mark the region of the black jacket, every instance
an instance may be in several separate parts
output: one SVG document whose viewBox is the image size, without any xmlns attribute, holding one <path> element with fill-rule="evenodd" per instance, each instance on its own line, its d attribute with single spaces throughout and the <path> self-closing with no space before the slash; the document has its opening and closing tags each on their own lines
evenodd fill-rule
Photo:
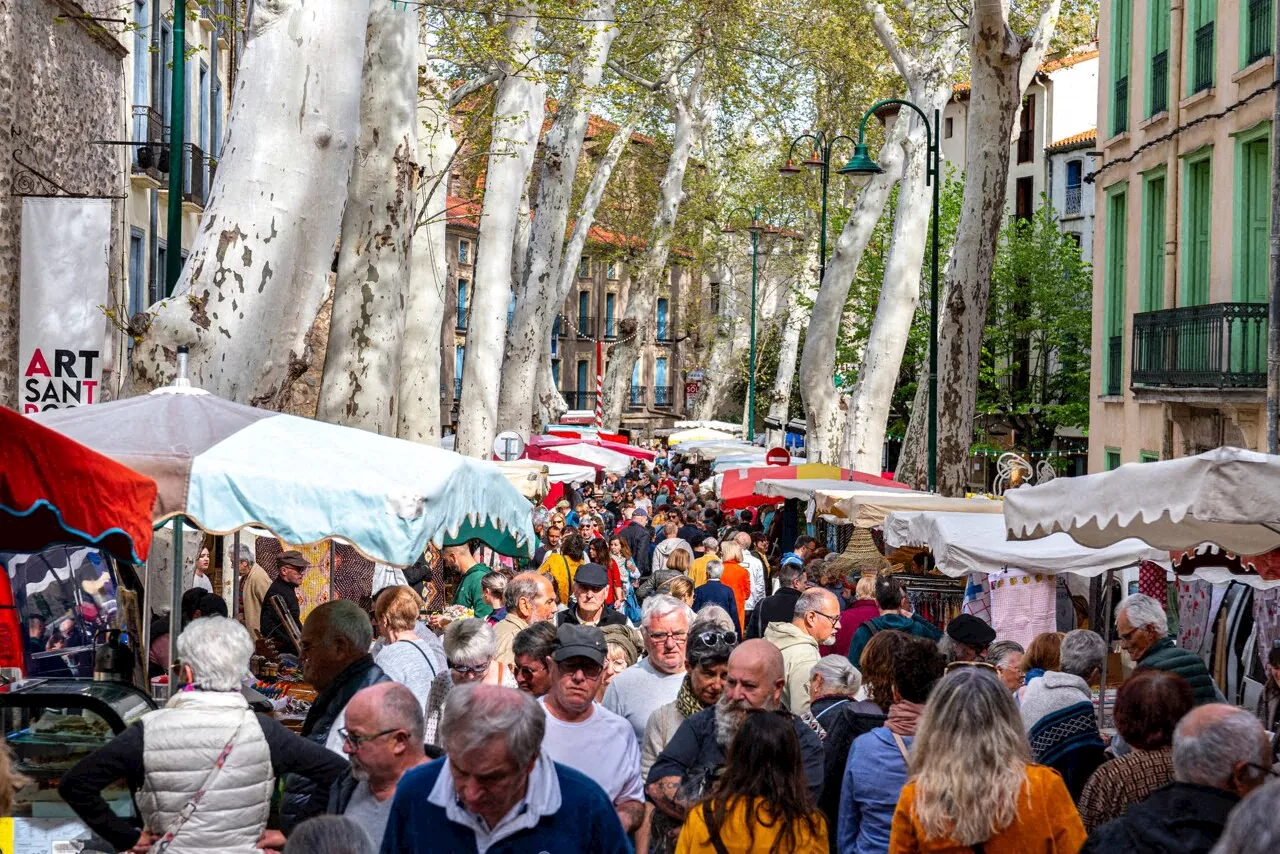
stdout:
<svg viewBox="0 0 1280 854">
<path fill-rule="evenodd" d="M 605 606 L 601 618 L 597 624 L 600 628 L 617 625 L 622 626 L 628 625 L 627 618 L 620 612 L 609 606 Z M 568 624 L 575 625 L 581 624 L 576 612 L 576 607 L 572 603 L 566 610 L 558 612 L 556 616 L 556 625 L 560 626 Z"/>
<path fill-rule="evenodd" d="M 1230 812 L 1239 800 L 1235 795 L 1218 788 L 1196 784 L 1173 782 L 1154 791 L 1145 800 L 1130 806 L 1123 816 L 1095 829 L 1089 836 L 1080 854 L 1110 854 L 1114 852 L 1140 852 L 1144 854 L 1207 854 L 1213 848 L 1222 832 Z"/>
<path fill-rule="evenodd" d="M 763 598 L 753 611 L 746 632 L 746 639 L 761 638 L 770 622 L 792 622 L 796 604 L 802 593 L 794 588 L 784 587 L 774 594 Z"/>
<path fill-rule="evenodd" d="M 260 630 L 261 635 L 275 642 L 276 647 L 280 652 L 297 656 L 299 652 L 270 603 L 273 597 L 280 597 L 298 625 L 301 626 L 300 610 L 297 598 L 297 587 L 277 578 L 269 587 L 264 596 L 261 613 Z"/>
<path fill-rule="evenodd" d="M 345 668 L 324 691 L 320 693 L 303 723 L 301 736 L 323 747 L 338 715 L 356 693 L 364 688 L 391 680 L 374 662 L 371 656 L 366 654 Z M 292 774 L 286 778 L 284 794 L 280 809 L 282 830 L 288 835 L 297 824 L 306 819 L 323 813 L 327 804 L 327 794 L 319 790 L 308 780 Z"/>
<path fill-rule="evenodd" d="M 651 571 L 651 552 L 652 542 L 648 530 L 644 527 L 632 521 L 622 528 L 618 535 L 627 545 L 634 561 L 641 576 L 648 576 Z"/>
<path fill-rule="evenodd" d="M 838 695 L 821 698 L 812 703 L 810 711 L 827 732 L 822 742 L 824 754 L 824 787 L 817 804 L 827 818 L 829 828 L 837 828 L 842 785 L 849 753 L 853 742 L 858 736 L 884 725 L 886 718 L 885 714 L 869 714 L 857 711 L 862 706 L 854 701 L 847 701 Z M 830 851 L 835 852 L 837 848 L 838 833 L 829 832 Z"/>
</svg>

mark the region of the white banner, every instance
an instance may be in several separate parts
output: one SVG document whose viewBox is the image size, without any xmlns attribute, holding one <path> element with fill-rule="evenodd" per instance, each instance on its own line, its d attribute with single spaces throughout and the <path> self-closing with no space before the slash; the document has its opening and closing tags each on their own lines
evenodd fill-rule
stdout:
<svg viewBox="0 0 1280 854">
<path fill-rule="evenodd" d="M 23 198 L 21 227 L 20 308 L 19 361 L 21 409 L 26 413 L 93 403 L 99 400 L 103 357 L 106 341 L 106 321 L 101 307 L 107 303 L 110 259 L 111 200 L 105 199 L 57 198 Z"/>
</svg>

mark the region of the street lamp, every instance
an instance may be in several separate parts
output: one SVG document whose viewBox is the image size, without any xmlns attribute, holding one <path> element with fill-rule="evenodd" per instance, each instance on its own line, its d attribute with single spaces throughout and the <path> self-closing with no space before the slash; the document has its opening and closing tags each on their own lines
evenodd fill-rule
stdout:
<svg viewBox="0 0 1280 854">
<path fill-rule="evenodd" d="M 932 127 L 926 114 L 920 107 L 909 101 L 895 98 L 880 101 L 872 105 L 861 119 L 858 139 L 853 157 L 839 172 L 866 181 L 883 170 L 868 157 L 865 142 L 865 131 L 868 120 L 883 106 L 897 104 L 914 110 L 920 117 L 925 127 L 928 141 L 926 181 L 932 188 L 931 268 L 929 358 L 927 486 L 930 491 L 936 490 L 938 370 L 938 321 L 940 186 L 940 111 L 935 108 Z"/>
<path fill-rule="evenodd" d="M 751 236 L 752 267 L 751 272 L 751 299 L 748 398 L 748 441 L 754 441 L 755 426 L 756 334 L 757 270 L 758 240 L 761 233 L 776 234 L 780 232 L 771 226 L 767 226 L 761 221 L 762 207 L 758 206 L 749 211 L 743 207 L 733 209 L 728 214 L 723 232 L 732 233 L 737 230 L 731 224 L 735 214 L 741 213 L 749 217 L 750 223 L 747 229 Z"/>
<path fill-rule="evenodd" d="M 844 140 L 855 145 L 855 156 L 844 166 L 837 170 L 838 174 L 848 175 L 854 178 L 854 184 L 863 184 L 871 178 L 869 173 L 865 179 L 854 176 L 862 174 L 848 171 L 857 159 L 857 154 L 860 149 L 863 161 L 875 167 L 875 171 L 881 171 L 866 155 L 865 145 L 859 149 L 853 139 L 845 134 L 828 137 L 824 130 L 800 135 L 791 142 L 786 163 L 778 170 L 785 178 L 801 174 L 806 168 L 819 170 L 821 181 L 821 208 L 819 226 L 819 283 L 824 279 L 827 259 L 827 213 L 831 155 L 835 144 Z M 813 145 L 809 157 L 798 165 L 793 158 L 797 144 L 807 140 Z"/>
</svg>

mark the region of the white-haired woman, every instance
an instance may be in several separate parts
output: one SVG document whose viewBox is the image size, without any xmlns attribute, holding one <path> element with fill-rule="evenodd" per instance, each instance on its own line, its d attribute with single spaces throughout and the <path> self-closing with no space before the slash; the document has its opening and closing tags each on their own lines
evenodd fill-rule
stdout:
<svg viewBox="0 0 1280 854">
<path fill-rule="evenodd" d="M 493 628 L 482 618 L 470 618 L 450 623 L 443 636 L 443 643 L 448 669 L 432 681 L 426 702 L 424 739 L 427 745 L 442 750 L 444 736 L 442 724 L 444 704 L 449 691 L 456 685 L 479 683 L 501 685 L 513 688 L 518 687 L 509 670 L 496 660 L 497 638 Z"/>
<path fill-rule="evenodd" d="M 1033 763 L 1020 717 L 1011 695 L 990 665 L 951 666 L 950 671 L 936 684 L 920 719 L 909 758 L 910 780 L 902 790 L 892 821 L 890 851 L 900 852 L 981 850 L 985 854 L 1022 854 L 1031 850 L 1048 854 L 1074 854 L 1087 838 L 1080 817 L 1062 778 L 1051 769 Z"/>
<path fill-rule="evenodd" d="M 217 851 L 232 854 L 255 854 L 266 824 L 275 778 L 285 773 L 298 773 L 325 790 L 347 766 L 347 761 L 318 744 L 297 737 L 269 716 L 253 714 L 239 690 L 254 649 L 246 628 L 226 617 L 194 619 L 183 631 L 177 642 L 184 688 L 173 695 L 164 708 L 149 713 L 122 734 L 78 763 L 62 780 L 58 792 L 88 826 L 121 851 L 143 851 L 168 838 L 167 854 Z M 100 795 L 105 786 L 123 777 L 128 781 L 143 819 L 142 831 L 115 814 Z"/>
</svg>

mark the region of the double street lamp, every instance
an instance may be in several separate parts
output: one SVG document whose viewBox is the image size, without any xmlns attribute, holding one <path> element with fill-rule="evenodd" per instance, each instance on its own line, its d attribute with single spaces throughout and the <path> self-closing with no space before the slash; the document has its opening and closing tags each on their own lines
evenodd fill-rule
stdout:
<svg viewBox="0 0 1280 854">
<path fill-rule="evenodd" d="M 883 170 L 868 154 L 865 142 L 865 131 L 869 119 L 884 106 L 897 105 L 911 109 L 919 115 L 926 131 L 927 145 L 926 183 L 932 189 L 929 357 L 927 485 L 930 491 L 936 490 L 937 442 L 939 240 L 941 165 L 940 148 L 940 111 L 935 108 L 932 125 L 924 111 L 910 100 L 891 98 L 874 103 L 864 114 L 860 123 L 857 142 L 844 134 L 829 138 L 822 132 L 801 135 L 791 142 L 786 164 L 778 170 L 784 175 L 798 175 L 804 167 L 820 169 L 822 194 L 821 201 L 819 258 L 820 264 L 820 283 L 825 274 L 827 253 L 826 246 L 827 204 L 831 155 L 834 144 L 843 140 L 854 144 L 853 156 L 837 173 L 850 177 L 856 186 L 863 186 Z M 811 156 L 800 165 L 794 163 L 793 156 L 797 144 L 808 139 L 813 145 Z"/>
</svg>

